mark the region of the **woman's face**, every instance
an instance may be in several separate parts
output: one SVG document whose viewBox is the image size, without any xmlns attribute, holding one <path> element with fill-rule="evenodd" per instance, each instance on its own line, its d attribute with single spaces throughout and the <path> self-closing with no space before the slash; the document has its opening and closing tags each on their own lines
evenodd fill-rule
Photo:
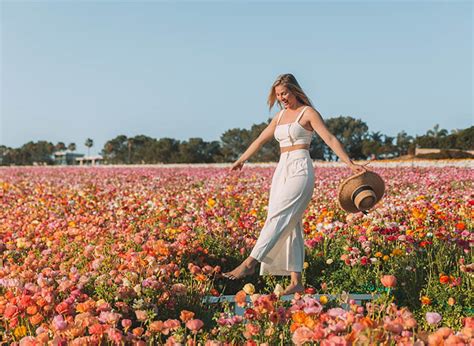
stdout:
<svg viewBox="0 0 474 346">
<path fill-rule="evenodd" d="M 285 86 L 281 85 L 279 85 L 275 87 L 275 91 L 277 99 L 283 106 L 285 109 L 290 108 L 294 108 L 298 103 L 296 96 Z"/>
</svg>

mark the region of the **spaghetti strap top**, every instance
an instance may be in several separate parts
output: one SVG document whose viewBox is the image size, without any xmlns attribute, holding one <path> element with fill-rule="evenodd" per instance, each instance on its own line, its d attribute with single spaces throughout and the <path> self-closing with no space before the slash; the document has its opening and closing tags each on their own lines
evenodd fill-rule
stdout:
<svg viewBox="0 0 474 346">
<path fill-rule="evenodd" d="M 275 139 L 279 142 L 281 148 L 299 144 L 310 144 L 312 136 L 313 131 L 310 131 L 304 128 L 299 122 L 304 112 L 309 106 L 305 106 L 294 122 L 285 124 L 279 124 L 281 118 L 285 110 L 283 109 L 280 113 L 277 120 L 277 125 L 274 134 Z"/>
</svg>

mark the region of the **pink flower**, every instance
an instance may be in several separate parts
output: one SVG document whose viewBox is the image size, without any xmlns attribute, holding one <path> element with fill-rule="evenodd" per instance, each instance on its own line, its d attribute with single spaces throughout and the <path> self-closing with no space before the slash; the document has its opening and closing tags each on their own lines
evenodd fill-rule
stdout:
<svg viewBox="0 0 474 346">
<path fill-rule="evenodd" d="M 427 312 L 425 316 L 428 323 L 428 324 L 433 325 L 438 324 L 441 320 L 442 318 L 440 314 L 435 312 Z"/>
<path fill-rule="evenodd" d="M 186 327 L 191 330 L 191 331 L 196 332 L 202 328 L 204 324 L 200 319 L 191 319 L 193 320 L 189 320 L 186 324 Z"/>
<path fill-rule="evenodd" d="M 10 319 L 17 316 L 19 312 L 18 311 L 18 307 L 15 305 L 8 303 L 4 312 L 4 316 L 8 319 Z"/>
<path fill-rule="evenodd" d="M 122 328 L 123 326 L 125 330 L 127 330 L 131 327 L 132 323 L 133 322 L 129 319 L 123 319 L 121 322 Z"/>
<path fill-rule="evenodd" d="M 107 330 L 107 334 L 110 340 L 118 344 L 122 341 L 123 336 L 122 334 L 118 329 L 114 328 L 110 328 Z"/>
<path fill-rule="evenodd" d="M 344 338 L 344 337 L 334 335 L 330 335 L 327 339 L 321 341 L 321 346 L 343 346 L 348 345 L 348 343 Z"/>
<path fill-rule="evenodd" d="M 136 310 L 135 312 L 136 316 L 139 321 L 146 321 L 148 317 L 147 318 L 147 314 L 146 311 L 142 310 Z"/>
<path fill-rule="evenodd" d="M 67 325 L 67 322 L 63 319 L 62 315 L 55 315 L 53 319 L 53 325 L 57 328 L 55 329 L 61 330 L 66 329 Z"/>
<path fill-rule="evenodd" d="M 340 308 L 332 308 L 328 310 L 327 313 L 329 316 L 335 318 L 340 316 L 344 316 L 346 313 L 346 311 L 344 309 Z"/>
<path fill-rule="evenodd" d="M 306 342 L 312 341 L 313 333 L 310 329 L 304 326 L 296 329 L 294 333 L 293 332 L 292 341 L 297 345 L 301 345 L 305 343 Z"/>
</svg>

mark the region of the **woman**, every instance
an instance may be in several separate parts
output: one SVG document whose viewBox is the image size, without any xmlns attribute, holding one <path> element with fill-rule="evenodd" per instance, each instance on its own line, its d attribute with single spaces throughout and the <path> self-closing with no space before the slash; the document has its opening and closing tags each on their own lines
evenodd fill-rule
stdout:
<svg viewBox="0 0 474 346">
<path fill-rule="evenodd" d="M 256 265 L 261 262 L 260 275 L 270 274 L 291 276 L 291 284 L 284 289 L 283 295 L 304 291 L 301 274 L 304 261 L 304 245 L 302 223 L 303 214 L 312 197 L 314 186 L 314 170 L 309 152 L 309 148 L 313 130 L 317 133 L 324 141 L 354 173 L 366 170 L 364 166 L 354 164 L 350 159 L 337 138 L 328 131 L 320 115 L 312 106 L 310 101 L 292 74 L 285 74 L 278 77 L 272 86 L 268 99 L 268 103 L 270 110 L 276 101 L 281 109 L 258 137 L 232 166 L 230 171 L 241 169 L 244 163 L 267 142 L 275 137 L 280 145 L 281 155 L 273 176 L 269 197 L 268 216 L 257 241 L 249 257 L 232 271 L 224 273 L 223 276 L 232 280 L 239 279 L 254 273 Z"/>
</svg>

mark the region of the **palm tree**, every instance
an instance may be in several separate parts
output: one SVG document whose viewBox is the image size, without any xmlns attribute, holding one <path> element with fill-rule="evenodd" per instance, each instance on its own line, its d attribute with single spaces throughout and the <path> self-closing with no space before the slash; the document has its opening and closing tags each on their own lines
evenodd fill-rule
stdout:
<svg viewBox="0 0 474 346">
<path fill-rule="evenodd" d="M 432 130 L 428 130 L 426 134 L 428 136 L 434 137 L 434 138 L 438 139 L 442 137 L 444 137 L 448 135 L 448 131 L 445 129 L 439 129 L 439 124 L 436 124 L 433 128 Z"/>
<path fill-rule="evenodd" d="M 93 146 L 94 142 L 93 144 L 93 139 L 89 138 L 87 138 L 86 142 L 85 140 L 85 145 L 88 149 L 88 156 L 90 156 L 90 148 Z"/>
</svg>

